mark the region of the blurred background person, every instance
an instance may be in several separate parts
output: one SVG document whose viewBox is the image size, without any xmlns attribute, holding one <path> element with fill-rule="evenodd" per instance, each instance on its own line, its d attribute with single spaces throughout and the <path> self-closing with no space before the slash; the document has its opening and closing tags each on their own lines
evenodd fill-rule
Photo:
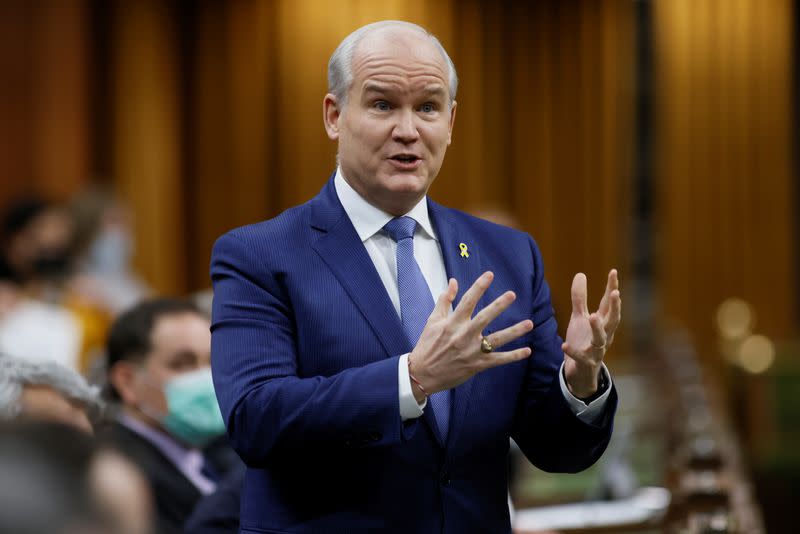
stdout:
<svg viewBox="0 0 800 534">
<path fill-rule="evenodd" d="M 149 483 L 139 468 L 111 446 L 104 444 L 101 439 L 98 450 L 95 454 L 88 474 L 91 494 L 97 506 L 104 510 L 107 520 L 113 525 L 112 534 L 159 534 L 154 529 L 154 505 Z"/>
<path fill-rule="evenodd" d="M 61 534 L 83 533 L 90 534 L 112 534 L 109 525 L 105 524 L 99 512 L 93 505 L 86 474 L 91 463 L 93 444 L 91 437 L 74 427 L 39 421 L 16 422 L 0 424 L 0 471 L 3 475 L 0 479 L 0 532 L 19 534 L 38 534 L 46 532 Z"/>
<path fill-rule="evenodd" d="M 92 435 L 94 426 L 100 421 L 103 407 L 96 387 L 89 386 L 83 377 L 73 370 L 57 362 L 51 361 L 34 361 L 0 354 L 0 419 L 27 419 L 51 421 L 71 425 Z"/>
<path fill-rule="evenodd" d="M 32 197 L 15 202 L 9 207 L 3 218 L 1 231 L 0 250 L 6 270 L 10 272 L 12 279 L 18 283 L 26 293 L 46 301 L 51 301 L 57 298 L 57 294 L 68 277 L 72 268 L 72 254 L 71 247 L 74 237 L 75 227 L 67 211 L 57 205 L 50 204 L 38 198 Z"/>
<path fill-rule="evenodd" d="M 14 204 L 5 212 L 0 229 L 0 351 L 23 357 L 57 361 L 73 369 L 79 369 L 83 337 L 82 326 L 78 317 L 62 305 L 63 289 L 71 269 L 70 246 L 73 236 L 73 224 L 65 211 L 37 199 L 28 199 Z"/>
<path fill-rule="evenodd" d="M 105 188 L 94 186 L 83 190 L 73 197 L 68 207 L 75 226 L 74 248 L 76 256 L 76 276 L 72 283 L 73 291 L 96 305 L 113 317 L 130 308 L 149 294 L 150 290 L 141 278 L 134 272 L 131 262 L 135 249 L 131 217 L 131 212 L 117 196 Z"/>
<path fill-rule="evenodd" d="M 113 451 L 97 444 L 89 435 L 73 426 L 46 421 L 19 420 L 11 422 L 0 422 L 0 499 L 0 532 L 11 534 L 154 534 L 149 490 L 142 476 L 131 463 Z"/>
<path fill-rule="evenodd" d="M 143 302 L 119 316 L 111 327 L 107 344 L 108 394 L 112 402 L 120 403 L 117 420 L 102 434 L 104 439 L 125 454 L 141 468 L 150 482 L 155 499 L 159 532 L 179 532 L 200 498 L 215 491 L 217 484 L 239 461 L 223 440 L 224 426 L 214 392 L 209 365 L 210 355 L 210 320 L 192 304 L 183 300 L 160 298 Z"/>
</svg>

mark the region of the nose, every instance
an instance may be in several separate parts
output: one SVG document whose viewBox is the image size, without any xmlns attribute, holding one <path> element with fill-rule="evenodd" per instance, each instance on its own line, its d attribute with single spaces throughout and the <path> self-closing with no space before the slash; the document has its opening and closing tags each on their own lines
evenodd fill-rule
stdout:
<svg viewBox="0 0 800 534">
<path fill-rule="evenodd" d="M 393 140 L 406 144 L 414 143 L 420 136 L 415 123 L 415 116 L 412 110 L 404 109 L 397 114 L 397 121 L 393 130 Z"/>
</svg>

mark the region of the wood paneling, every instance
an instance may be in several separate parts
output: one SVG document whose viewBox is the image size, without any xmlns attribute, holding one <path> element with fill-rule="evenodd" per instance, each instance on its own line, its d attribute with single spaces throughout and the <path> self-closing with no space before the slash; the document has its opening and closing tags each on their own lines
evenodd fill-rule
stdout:
<svg viewBox="0 0 800 534">
<path fill-rule="evenodd" d="M 240 2 L 227 6 L 218 2 L 206 2 L 197 13 L 197 27 L 192 65 L 190 116 L 183 119 L 192 124 L 187 141 L 186 188 L 190 201 L 187 207 L 191 241 L 189 252 L 192 288 L 202 288 L 208 285 L 208 260 L 214 240 L 229 229 L 274 215 L 280 209 L 276 192 L 281 182 L 274 172 L 276 132 L 275 125 L 274 52 L 276 46 L 274 32 L 268 31 L 275 11 L 270 2 Z"/>
<path fill-rule="evenodd" d="M 113 179 L 122 197 L 129 202 L 134 213 L 137 242 L 136 265 L 148 282 L 159 292 L 178 295 L 188 289 L 186 268 L 195 258 L 187 258 L 182 156 L 179 91 L 180 68 L 175 22 L 168 4 L 157 0 L 143 0 L 135 2 L 118 2 L 113 16 L 112 87 L 113 128 L 112 151 Z"/>
<path fill-rule="evenodd" d="M 792 3 L 787 0 L 771 1 L 677 0 L 654 3 L 656 66 L 656 160 L 657 282 L 665 317 L 690 329 L 708 359 L 716 354 L 712 321 L 718 303 L 736 295 L 752 302 L 758 317 L 757 331 L 776 338 L 788 337 L 795 323 L 796 284 L 793 278 L 793 179 L 791 171 L 791 89 Z"/>
<path fill-rule="evenodd" d="M 4 73 L 0 97 L 0 174 L 0 208 L 22 195 L 36 194 L 61 201 L 89 181 L 90 127 L 88 108 L 88 54 L 89 46 L 87 1 L 81 0 L 28 2 L 13 0 L 0 3 L 0 72 Z"/>
</svg>

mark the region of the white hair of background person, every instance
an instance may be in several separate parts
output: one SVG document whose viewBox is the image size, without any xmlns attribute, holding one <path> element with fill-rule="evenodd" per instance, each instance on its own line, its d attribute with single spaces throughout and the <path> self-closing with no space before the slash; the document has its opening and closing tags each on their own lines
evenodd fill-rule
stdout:
<svg viewBox="0 0 800 534">
<path fill-rule="evenodd" d="M 336 97 L 338 103 L 342 106 L 346 105 L 348 91 L 353 81 L 352 68 L 352 59 L 357 46 L 363 38 L 372 32 L 393 27 L 411 28 L 420 32 L 429 37 L 445 59 L 448 67 L 449 94 L 450 106 L 455 101 L 458 84 L 458 79 L 454 63 L 441 43 L 434 35 L 421 26 L 409 22 L 393 20 L 374 22 L 362 27 L 349 34 L 339 45 L 330 57 L 328 65 L 328 91 Z"/>
<path fill-rule="evenodd" d="M 38 386 L 51 388 L 65 398 L 82 404 L 86 407 L 90 420 L 96 420 L 102 412 L 103 404 L 99 397 L 99 388 L 95 386 L 90 386 L 82 376 L 75 371 L 54 361 L 31 361 L 0 353 L 0 419 L 13 419 L 20 415 L 22 409 L 21 400 L 23 391 L 26 386 Z"/>
</svg>

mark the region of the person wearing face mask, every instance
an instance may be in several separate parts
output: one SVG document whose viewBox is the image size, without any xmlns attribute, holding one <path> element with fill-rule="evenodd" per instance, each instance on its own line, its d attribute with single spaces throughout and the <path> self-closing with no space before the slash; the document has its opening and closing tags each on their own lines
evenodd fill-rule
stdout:
<svg viewBox="0 0 800 534">
<path fill-rule="evenodd" d="M 132 215 L 124 203 L 114 192 L 104 188 L 94 186 L 78 193 L 73 199 L 69 206 L 77 231 L 75 246 L 79 258 L 77 263 L 78 273 L 75 289 L 84 297 L 90 300 L 114 316 L 128 309 L 148 296 L 151 291 L 132 268 L 131 261 L 135 252 Z"/>
<path fill-rule="evenodd" d="M 148 477 L 154 495 L 159 533 L 180 532 L 186 519 L 199 499 L 214 492 L 218 482 L 233 462 L 231 449 L 218 444 L 224 433 L 224 426 L 211 380 L 209 319 L 190 303 L 181 300 L 161 298 L 145 301 L 124 313 L 112 324 L 107 341 L 107 360 L 108 398 L 119 403 L 119 413 L 114 423 L 103 432 L 104 437 L 135 462 Z M 213 458 L 208 449 L 213 445 L 217 453 Z"/>
<path fill-rule="evenodd" d="M 65 305 L 63 285 L 70 272 L 70 241 L 74 231 L 63 210 L 40 199 L 18 200 L 0 215 L 0 351 L 30 360 L 53 360 L 72 369 L 79 369 L 82 347 L 86 338 L 86 330 L 80 316 Z"/>
</svg>

